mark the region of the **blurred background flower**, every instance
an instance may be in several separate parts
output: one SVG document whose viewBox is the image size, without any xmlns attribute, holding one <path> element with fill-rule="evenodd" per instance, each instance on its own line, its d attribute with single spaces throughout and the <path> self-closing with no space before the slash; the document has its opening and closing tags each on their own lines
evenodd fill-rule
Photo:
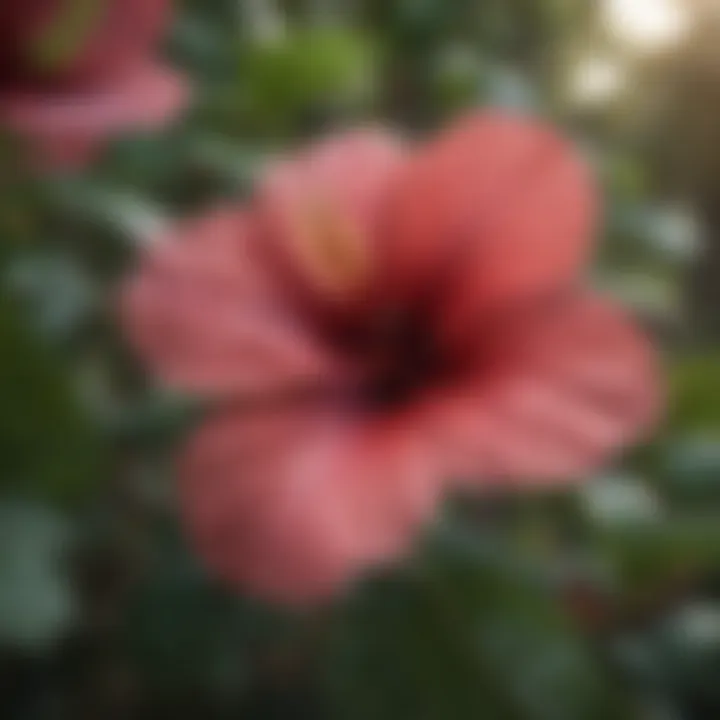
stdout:
<svg viewBox="0 0 720 720">
<path fill-rule="evenodd" d="M 156 58 L 157 46 L 171 18 L 172 0 L 9 0 L 0 11 L 0 118 L 6 128 L 26 142 L 37 161 L 47 166 L 80 164 L 92 157 L 106 137 L 133 127 L 152 127 L 163 123 L 180 109 L 186 93 L 185 84 L 178 74 L 161 64 Z"/>
</svg>

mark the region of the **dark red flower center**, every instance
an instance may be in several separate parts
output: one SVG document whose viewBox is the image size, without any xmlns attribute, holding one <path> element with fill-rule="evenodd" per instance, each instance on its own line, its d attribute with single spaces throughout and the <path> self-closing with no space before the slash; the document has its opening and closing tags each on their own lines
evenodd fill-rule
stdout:
<svg viewBox="0 0 720 720">
<path fill-rule="evenodd" d="M 411 312 L 387 312 L 375 315 L 362 327 L 335 329 L 331 332 L 330 342 L 360 367 L 360 381 L 353 391 L 360 403 L 372 410 L 382 412 L 401 408 L 411 403 L 428 390 L 449 383 L 460 371 L 460 363 L 448 353 L 430 329 L 428 319 L 424 313 L 417 311 Z"/>
</svg>

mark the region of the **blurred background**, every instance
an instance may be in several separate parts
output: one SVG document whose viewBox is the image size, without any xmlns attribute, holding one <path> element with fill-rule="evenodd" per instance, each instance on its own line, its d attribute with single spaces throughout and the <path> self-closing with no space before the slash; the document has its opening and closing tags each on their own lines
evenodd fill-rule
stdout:
<svg viewBox="0 0 720 720">
<path fill-rule="evenodd" d="M 195 97 L 183 119 L 167 130 L 118 138 L 89 171 L 38 178 L 24 173 L 6 144 L 0 162 L 0 716 L 11 720 L 175 718 L 493 720 L 713 720 L 720 717 L 720 2 L 716 0 L 185 0 L 177 5 L 166 54 L 193 79 Z M 380 118 L 413 133 L 433 130 L 464 109 L 485 105 L 503 106 L 553 119 L 578 138 L 602 180 L 607 206 L 596 279 L 630 306 L 663 346 L 671 399 L 669 416 L 653 441 L 571 491 L 543 496 L 495 497 L 476 507 L 449 507 L 410 567 L 371 582 L 324 612 L 289 615 L 226 593 L 206 580 L 181 538 L 173 505 L 172 451 L 190 419 L 183 401 L 149 385 L 130 360 L 108 310 L 112 288 L 142 244 L 171 215 L 183 215 L 222 198 L 243 195 L 267 156 L 317 133 L 360 119 Z"/>
</svg>

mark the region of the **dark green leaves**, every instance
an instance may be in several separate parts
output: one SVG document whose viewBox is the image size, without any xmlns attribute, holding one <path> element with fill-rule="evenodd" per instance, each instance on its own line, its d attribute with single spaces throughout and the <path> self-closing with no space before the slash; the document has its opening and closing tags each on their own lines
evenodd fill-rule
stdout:
<svg viewBox="0 0 720 720">
<path fill-rule="evenodd" d="M 51 509 L 40 505 L 7 500 L 0 503 L 0 647 L 19 649 L 33 654 L 50 651 L 69 629 L 77 614 L 76 600 L 68 574 L 68 556 L 70 533 L 67 520 Z"/>
<path fill-rule="evenodd" d="M 24 493 L 37 492 L 59 498 L 69 498 L 93 477 L 98 450 L 95 434 L 77 401 L 73 384 L 64 361 L 49 345 L 44 344 L 28 329 L 29 321 L 14 303 L 0 296 L 0 396 L 3 402 L 0 417 L 0 487 L 12 487 Z"/>
<path fill-rule="evenodd" d="M 506 551 L 498 553 L 478 538 L 440 543 L 430 553 L 427 563 L 413 568 L 401 576 L 374 584 L 349 605 L 329 667 L 339 718 L 417 718 L 421 720 L 461 720 L 480 717 L 490 720 L 575 720 L 631 717 L 621 695 L 564 616 L 558 599 Z"/>
</svg>

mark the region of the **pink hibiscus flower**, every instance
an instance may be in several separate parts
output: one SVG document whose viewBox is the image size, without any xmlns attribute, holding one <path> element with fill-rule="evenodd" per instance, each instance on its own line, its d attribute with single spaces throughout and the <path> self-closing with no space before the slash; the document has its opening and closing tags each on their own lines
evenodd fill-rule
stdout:
<svg viewBox="0 0 720 720">
<path fill-rule="evenodd" d="M 169 21 L 172 0 L 4 0 L 0 5 L 0 124 L 27 143 L 34 157 L 45 167 L 81 165 L 89 161 L 108 137 L 130 128 L 151 128 L 164 123 L 183 106 L 187 92 L 183 79 L 154 58 L 154 52 Z"/>
<path fill-rule="evenodd" d="M 658 381 L 652 348 L 617 308 L 582 287 L 582 273 L 591 253 L 597 198 L 583 163 L 558 136 L 531 121 L 498 114 L 468 116 L 434 142 L 413 152 L 380 130 L 364 129 L 330 139 L 270 169 L 248 209 L 224 209 L 179 227 L 151 249 L 123 294 L 123 320 L 136 349 L 165 382 L 213 399 L 215 409 L 184 452 L 179 466 L 184 517 L 197 549 L 213 572 L 239 586 L 274 601 L 304 603 L 332 596 L 369 567 L 404 556 L 420 526 L 431 518 L 441 494 L 450 487 L 543 488 L 578 479 L 649 428 L 659 409 Z"/>
</svg>

